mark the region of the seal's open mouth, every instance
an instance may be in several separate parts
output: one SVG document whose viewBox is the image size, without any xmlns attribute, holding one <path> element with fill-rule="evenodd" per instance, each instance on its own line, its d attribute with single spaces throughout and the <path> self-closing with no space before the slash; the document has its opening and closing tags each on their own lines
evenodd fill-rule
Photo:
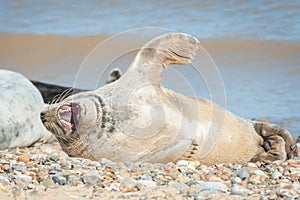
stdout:
<svg viewBox="0 0 300 200">
<path fill-rule="evenodd" d="M 77 104 L 71 103 L 73 104 L 66 105 L 62 105 L 58 110 L 58 117 L 62 125 L 66 128 L 72 130 L 76 130 L 77 125 L 78 127 L 79 119 L 79 105 Z"/>
</svg>

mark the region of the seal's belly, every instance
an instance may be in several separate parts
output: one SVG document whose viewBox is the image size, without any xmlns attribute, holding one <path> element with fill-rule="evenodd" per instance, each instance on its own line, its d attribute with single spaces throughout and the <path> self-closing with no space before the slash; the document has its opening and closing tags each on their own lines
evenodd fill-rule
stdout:
<svg viewBox="0 0 300 200">
<path fill-rule="evenodd" d="M 225 118 L 224 123 L 221 134 L 212 150 L 203 158 L 200 158 L 200 161 L 205 164 L 224 163 L 238 163 L 240 164 L 249 162 L 259 151 L 261 147 L 262 142 L 262 138 L 253 130 L 252 130 L 247 126 L 239 120 L 231 113 L 227 112 Z"/>
</svg>

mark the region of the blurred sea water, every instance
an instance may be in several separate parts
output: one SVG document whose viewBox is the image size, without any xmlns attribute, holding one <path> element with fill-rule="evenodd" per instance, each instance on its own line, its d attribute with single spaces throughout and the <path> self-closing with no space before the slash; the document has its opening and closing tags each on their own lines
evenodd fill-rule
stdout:
<svg viewBox="0 0 300 200">
<path fill-rule="evenodd" d="M 0 1 L 0 67 L 19 71 L 32 79 L 67 85 L 72 85 L 77 70 L 87 53 L 102 40 L 115 34 L 132 29 L 146 27 L 161 27 L 191 34 L 199 38 L 203 46 L 208 52 L 215 62 L 222 78 L 226 95 L 226 108 L 234 113 L 246 118 L 267 119 L 290 130 L 295 137 L 300 135 L 300 19 L 300 1 L 295 0 L 287 1 L 248 1 L 244 0 L 202 1 L 123 1 L 119 0 L 107 1 L 84 1 L 74 0 L 32 1 L 28 0 L 16 1 Z M 186 88 L 184 81 L 188 80 L 195 89 L 198 97 L 212 98 L 203 81 L 194 77 L 191 69 L 175 67 L 166 73 L 164 82 L 165 86 L 187 95 L 191 95 Z M 134 55 L 133 53 L 129 58 L 122 59 L 115 65 L 125 71 Z M 91 87 L 87 80 L 85 88 Z M 95 68 L 102 67 L 95 64 Z M 125 41 L 122 45 L 128 45 Z M 117 45 L 112 48 L 119 48 Z"/>
</svg>

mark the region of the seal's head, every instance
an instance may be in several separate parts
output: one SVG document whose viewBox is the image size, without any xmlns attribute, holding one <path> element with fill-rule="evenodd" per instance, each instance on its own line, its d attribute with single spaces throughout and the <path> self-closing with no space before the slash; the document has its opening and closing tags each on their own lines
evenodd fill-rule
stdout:
<svg viewBox="0 0 300 200">
<path fill-rule="evenodd" d="M 69 156 L 89 158 L 95 160 L 95 158 L 88 152 L 84 143 L 84 137 L 86 137 L 86 133 L 91 133 L 95 129 L 97 129 L 96 125 L 101 123 L 101 113 L 102 115 L 101 106 L 101 100 L 95 95 L 88 92 L 84 92 L 72 96 L 66 99 L 59 103 L 51 105 L 44 111 L 41 114 L 41 119 L 44 125 L 49 131 L 53 133 L 59 142 L 63 149 Z"/>
</svg>

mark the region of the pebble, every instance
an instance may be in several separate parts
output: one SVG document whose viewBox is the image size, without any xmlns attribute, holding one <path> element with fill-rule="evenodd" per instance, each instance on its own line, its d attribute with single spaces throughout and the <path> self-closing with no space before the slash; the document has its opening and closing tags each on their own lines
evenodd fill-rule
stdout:
<svg viewBox="0 0 300 200">
<path fill-rule="evenodd" d="M 112 191 L 120 191 L 119 187 L 120 189 L 120 183 L 111 183 L 109 187 L 109 190 Z"/>
<path fill-rule="evenodd" d="M 16 165 L 12 167 L 14 171 L 15 170 L 18 171 L 23 171 L 27 170 L 27 166 L 23 165 Z"/>
<path fill-rule="evenodd" d="M 6 186 L 10 184 L 10 182 L 6 177 L 2 176 L 0 176 L 0 184 L 1 182 L 2 186 Z"/>
<path fill-rule="evenodd" d="M 265 174 L 262 170 L 258 169 L 257 170 L 253 170 L 251 174 L 252 174 L 260 176 L 264 176 Z"/>
<path fill-rule="evenodd" d="M 181 183 L 173 182 L 175 183 L 170 183 L 168 187 L 169 188 L 174 188 L 178 191 L 181 191 L 189 188 L 185 183 Z"/>
<path fill-rule="evenodd" d="M 248 170 L 242 169 L 241 170 L 237 170 L 237 171 L 233 173 L 233 176 L 237 176 L 238 177 L 242 180 L 248 179 L 250 176 L 250 174 Z"/>
<path fill-rule="evenodd" d="M 25 155 L 20 155 L 18 158 L 18 160 L 23 162 L 26 163 L 30 161 L 30 157 Z"/>
<path fill-rule="evenodd" d="M 235 184 L 234 184 L 231 189 L 231 194 L 234 195 L 241 195 L 249 193 L 249 189 L 246 188 L 242 186 Z"/>
<path fill-rule="evenodd" d="M 257 168 L 258 166 L 254 163 L 251 162 L 247 164 L 247 167 L 253 168 Z"/>
<path fill-rule="evenodd" d="M 80 176 L 73 175 L 69 175 L 71 176 L 68 176 L 68 183 L 72 186 L 77 186 L 83 184 L 82 179 Z"/>
<path fill-rule="evenodd" d="M 197 188 L 199 191 L 206 192 L 213 194 L 216 193 L 221 193 L 219 192 L 225 193 L 227 191 L 227 187 L 224 183 L 218 182 L 202 182 Z"/>
<path fill-rule="evenodd" d="M 27 181 L 28 182 L 32 180 L 32 177 L 27 175 L 21 174 L 17 174 L 19 175 L 15 175 L 14 177 L 16 180 Z"/>
<path fill-rule="evenodd" d="M 9 164 L 3 164 L 1 168 L 2 169 L 5 171 L 10 170 L 8 169 L 12 169 L 11 168 Z"/>
<path fill-rule="evenodd" d="M 42 185 L 46 188 L 55 188 L 55 184 L 52 178 L 48 177 L 50 178 L 46 178 L 42 183 Z"/>
<path fill-rule="evenodd" d="M 241 183 L 242 181 L 240 177 L 236 177 L 233 179 L 233 183 Z"/>
<path fill-rule="evenodd" d="M 137 181 L 134 179 L 130 177 L 127 177 L 123 179 L 120 185 L 120 190 L 126 192 L 131 192 L 135 190 L 135 186 L 137 185 Z"/>
<path fill-rule="evenodd" d="M 294 190 L 299 191 L 300 190 L 300 186 L 299 182 L 293 182 L 293 184 L 291 186 Z"/>
<path fill-rule="evenodd" d="M 176 166 L 181 167 L 185 167 L 189 166 L 189 161 L 185 160 L 179 160 L 176 164 Z"/>
<path fill-rule="evenodd" d="M 138 180 L 140 181 L 136 181 L 146 187 L 156 187 L 157 186 L 155 182 L 151 180 Z"/>
<path fill-rule="evenodd" d="M 0 184 L 0 192 L 4 191 L 5 189 L 5 188 L 1 182 Z"/>
<path fill-rule="evenodd" d="M 53 182 L 59 184 L 60 183 L 60 179 L 56 176 L 52 176 L 52 178 Z"/>
<path fill-rule="evenodd" d="M 56 141 L 54 144 L 37 144 L 32 147 L 7 150 L 0 150 L 0 195 L 2 200 L 3 195 L 12 195 L 19 199 L 30 199 L 34 194 L 34 198 L 39 199 L 50 189 L 53 195 L 59 194 L 58 190 L 68 198 L 75 199 L 140 199 L 144 200 L 153 199 L 237 199 L 247 197 L 246 199 L 291 199 L 300 196 L 300 186 L 299 182 L 300 164 L 300 160 L 291 160 L 285 161 L 248 163 L 243 165 L 237 164 L 220 164 L 209 166 L 204 165 L 197 161 L 180 160 L 176 163 L 159 164 L 141 163 L 116 163 L 104 158 L 98 161 L 93 161 L 80 158 L 71 158 L 61 151 L 60 147 Z"/>
<path fill-rule="evenodd" d="M 272 173 L 272 178 L 273 180 L 278 179 L 281 177 L 282 177 L 282 173 L 276 171 Z"/>
<path fill-rule="evenodd" d="M 90 171 L 86 174 L 84 174 L 83 179 L 84 183 L 87 184 L 91 185 L 94 184 L 101 179 L 101 177 L 98 172 L 97 170 L 92 170 Z"/>
<path fill-rule="evenodd" d="M 148 194 L 145 194 L 143 195 L 138 199 L 141 200 L 149 200 Z"/>
<path fill-rule="evenodd" d="M 206 199 L 205 196 L 200 195 L 199 193 L 193 190 L 188 190 L 187 195 L 189 197 L 191 197 L 195 200 L 205 200 Z"/>
</svg>

